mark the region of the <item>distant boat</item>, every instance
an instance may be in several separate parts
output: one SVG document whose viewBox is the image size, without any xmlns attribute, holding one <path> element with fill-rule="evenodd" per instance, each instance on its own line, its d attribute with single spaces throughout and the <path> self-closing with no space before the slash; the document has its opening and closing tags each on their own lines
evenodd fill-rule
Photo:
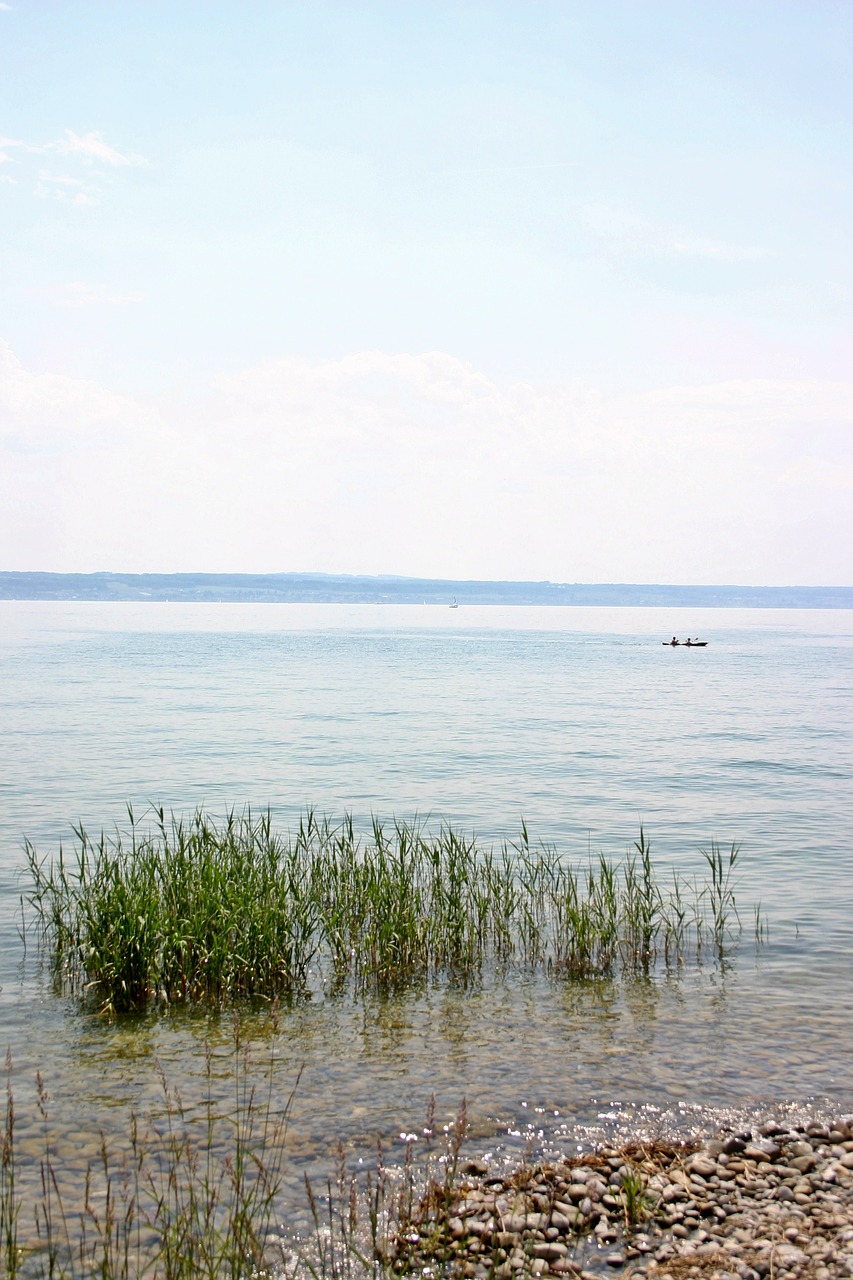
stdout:
<svg viewBox="0 0 853 1280">
<path fill-rule="evenodd" d="M 674 637 L 671 641 L 662 642 L 664 647 L 707 647 L 708 641 L 686 639 L 683 643 Z"/>
<path fill-rule="evenodd" d="M 453 600 L 449 607 L 452 609 L 456 609 L 459 607 L 458 604 L 456 597 L 454 596 Z"/>
</svg>

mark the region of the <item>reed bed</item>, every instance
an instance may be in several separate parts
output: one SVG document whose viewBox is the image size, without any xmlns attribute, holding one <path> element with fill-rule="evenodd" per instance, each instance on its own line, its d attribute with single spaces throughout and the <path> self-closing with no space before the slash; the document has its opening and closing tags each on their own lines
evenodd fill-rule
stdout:
<svg viewBox="0 0 853 1280">
<path fill-rule="evenodd" d="M 621 862 L 593 856 L 581 865 L 570 865 L 553 847 L 532 842 L 523 823 L 519 839 L 488 847 L 445 824 L 431 832 L 424 824 L 374 820 L 370 831 L 358 834 L 350 817 L 337 824 L 306 811 L 294 835 L 274 831 L 269 814 L 230 813 L 219 823 L 200 810 L 190 820 L 157 812 L 153 826 L 142 829 L 129 806 L 130 830 L 92 839 L 82 827 L 75 828 L 73 851 L 42 859 L 28 841 L 30 920 L 60 988 L 93 1000 L 105 1011 L 137 1010 L 152 1001 L 218 1004 L 242 997 L 297 999 L 318 988 L 376 990 L 433 980 L 473 981 L 487 970 L 541 970 L 557 980 L 647 972 L 655 965 L 721 955 L 740 927 L 734 893 L 738 848 L 703 850 L 699 876 L 661 875 L 652 865 L 650 841 L 643 829 Z"/>
</svg>

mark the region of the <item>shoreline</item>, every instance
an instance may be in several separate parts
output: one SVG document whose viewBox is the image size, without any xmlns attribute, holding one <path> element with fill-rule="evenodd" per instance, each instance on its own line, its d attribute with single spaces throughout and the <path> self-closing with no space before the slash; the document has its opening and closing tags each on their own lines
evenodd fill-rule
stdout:
<svg viewBox="0 0 853 1280">
<path fill-rule="evenodd" d="M 605 1274 L 654 1280 L 697 1276 L 709 1280 L 830 1280 L 853 1275 L 853 1115 L 842 1115 L 830 1125 L 816 1121 L 789 1128 L 772 1119 L 741 1132 L 722 1130 L 713 1138 L 677 1144 L 633 1142 L 619 1148 L 607 1146 L 551 1164 L 522 1165 L 508 1173 L 494 1173 L 482 1159 L 460 1160 L 455 1185 L 424 1199 L 410 1222 L 402 1223 L 394 1238 L 391 1260 L 395 1270 L 512 1280 L 517 1276 L 598 1277 Z"/>
<path fill-rule="evenodd" d="M 486 1150 L 463 1100 L 455 1121 L 441 1123 L 432 1098 L 421 1133 L 400 1134 L 406 1151 L 376 1143 L 376 1160 L 348 1165 L 344 1145 L 323 1172 L 312 1171 L 321 1204 L 318 1212 L 307 1170 L 289 1139 L 298 1079 L 286 1099 L 272 1085 L 276 1053 L 259 1062 L 271 1084 L 258 1095 L 248 1045 L 235 1031 L 236 1116 L 209 1087 L 199 1110 L 160 1076 L 164 1092 L 160 1108 L 136 1116 L 124 1144 L 78 1126 L 72 1139 L 48 1121 L 48 1091 L 39 1075 L 38 1120 L 29 1124 L 13 1104 L 10 1061 L 0 1167 L 0 1238 L 17 1261 L 0 1274 L 36 1275 L 52 1237 L 80 1257 L 106 1280 L 121 1280 L 99 1251 L 116 1226 L 116 1241 L 136 1260 L 140 1276 L 179 1233 L 194 1238 L 202 1252 L 251 1260 L 253 1273 L 281 1280 L 394 1280 L 405 1275 L 441 1280 L 590 1280 L 606 1275 L 635 1280 L 833 1280 L 853 1277 L 853 1110 L 787 1102 L 718 1116 L 692 1131 L 629 1124 L 599 1139 L 581 1125 L 562 1133 L 560 1148 Z M 161 1219 L 163 1178 L 167 1179 L 175 1200 Z M 254 1170 L 248 1181 L 233 1178 L 237 1169 Z M 239 1243 L 231 1238 L 234 1223 L 243 1231 Z"/>
</svg>

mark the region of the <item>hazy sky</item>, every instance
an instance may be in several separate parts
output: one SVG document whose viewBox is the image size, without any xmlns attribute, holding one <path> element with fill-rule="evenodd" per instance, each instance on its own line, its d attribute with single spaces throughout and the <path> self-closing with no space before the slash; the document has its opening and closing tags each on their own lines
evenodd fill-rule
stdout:
<svg viewBox="0 0 853 1280">
<path fill-rule="evenodd" d="M 14 0 L 0 4 L 0 569 L 307 570 L 550 580 L 853 584 L 853 4 L 848 0 L 495 0 L 489 3 L 166 0 Z"/>
</svg>

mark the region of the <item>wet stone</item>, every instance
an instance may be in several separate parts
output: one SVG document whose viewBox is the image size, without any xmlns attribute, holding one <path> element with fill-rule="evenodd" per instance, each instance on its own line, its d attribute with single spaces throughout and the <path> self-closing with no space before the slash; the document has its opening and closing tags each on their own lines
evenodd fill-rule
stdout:
<svg viewBox="0 0 853 1280">
<path fill-rule="evenodd" d="M 568 1251 L 568 1247 L 564 1244 L 557 1242 L 535 1243 L 531 1250 L 533 1257 L 540 1258 L 550 1261 L 560 1259 L 566 1255 Z"/>
<path fill-rule="evenodd" d="M 588 1196 L 589 1190 L 586 1182 L 572 1182 L 566 1189 L 566 1195 L 571 1202 L 578 1203 Z"/>
<path fill-rule="evenodd" d="M 807 1155 L 796 1156 L 789 1161 L 789 1167 L 801 1173 L 806 1173 L 811 1171 L 817 1166 L 817 1158 L 814 1153 Z"/>
<path fill-rule="evenodd" d="M 724 1153 L 730 1134 L 690 1148 L 643 1147 L 583 1156 L 583 1164 L 537 1168 L 499 1186 L 491 1175 L 491 1199 L 472 1216 L 478 1188 L 467 1187 L 447 1217 L 444 1240 L 451 1241 L 457 1222 L 465 1224 L 466 1240 L 453 1244 L 447 1277 L 470 1274 L 464 1269 L 477 1257 L 477 1276 L 577 1275 L 615 1273 L 646 1278 L 695 1275 L 703 1280 L 764 1280 L 824 1280 L 853 1275 L 853 1176 L 841 1158 L 853 1155 L 840 1141 L 830 1142 L 813 1131 L 814 1146 L 801 1133 L 790 1140 L 769 1122 L 754 1135 L 737 1135 L 745 1150 Z M 642 1232 L 627 1229 L 624 1197 L 614 1181 L 624 1182 L 627 1171 L 639 1172 L 643 1185 Z M 405 1256 L 397 1255 L 402 1269 L 423 1269 L 429 1258 L 418 1255 L 416 1244 Z M 840 1121 L 825 1131 L 834 1136 L 850 1132 Z M 413 1240 L 430 1239 L 428 1230 Z"/>
</svg>

